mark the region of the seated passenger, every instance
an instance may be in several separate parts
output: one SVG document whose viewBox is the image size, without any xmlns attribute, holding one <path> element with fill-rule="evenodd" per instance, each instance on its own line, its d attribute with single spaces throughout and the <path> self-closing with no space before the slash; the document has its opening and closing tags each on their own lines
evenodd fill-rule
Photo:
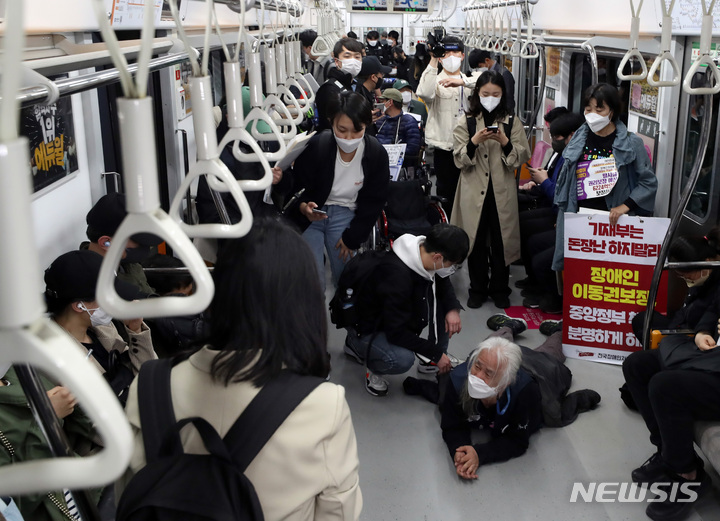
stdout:
<svg viewBox="0 0 720 521">
<path fill-rule="evenodd" d="M 420 131 L 416 120 L 412 116 L 403 113 L 402 109 L 403 103 L 402 94 L 397 90 L 393 88 L 385 89 L 379 100 L 384 103 L 384 116 L 375 122 L 377 129 L 377 133 L 376 137 L 381 144 L 398 144 L 405 143 L 407 146 L 405 154 L 406 160 L 418 157 L 420 152 L 421 138 Z"/>
<path fill-rule="evenodd" d="M 362 59 L 362 67 L 358 77 L 358 84 L 356 91 L 364 96 L 372 108 L 372 120 L 374 124 L 382 115 L 380 110 L 375 108 L 375 103 L 380 94 L 383 83 L 383 78 L 390 73 L 391 68 L 380 63 L 379 59 L 375 56 L 367 56 Z M 375 135 L 375 127 L 373 126 L 369 129 L 373 131 L 371 135 Z"/>
<path fill-rule="evenodd" d="M 675 312 L 664 315 L 654 310 L 651 325 L 651 329 L 686 329 L 694 331 L 699 321 L 707 310 L 711 307 L 719 288 L 720 282 L 720 270 L 705 268 L 706 269 L 672 270 L 676 275 L 684 281 L 688 288 L 686 297 L 681 308 Z M 676 237 L 671 244 L 668 257 L 670 262 L 687 262 L 712 261 L 720 259 L 720 252 L 716 246 L 716 237 L 720 237 L 720 227 L 716 227 L 705 237 Z M 644 309 L 633 318 L 632 325 L 635 336 L 642 342 L 644 320 L 646 313 Z"/>
<path fill-rule="evenodd" d="M 433 226 L 426 236 L 401 235 L 394 243 L 392 251 L 383 258 L 364 284 L 357 303 L 359 322 L 356 332 L 349 330 L 345 343 L 344 352 L 360 363 L 366 363 L 366 390 L 374 396 L 385 396 L 388 391 L 388 382 L 380 375 L 405 373 L 414 365 L 416 354 L 424 357 L 424 365 L 418 369 L 426 373 L 431 367 L 444 374 L 451 370 L 451 360 L 447 354 L 449 338 L 462 330 L 459 310 L 463 309 L 457 299 L 449 277 L 466 258 L 469 247 L 467 235 L 461 228 L 445 224 Z M 427 339 L 419 336 L 428 327 Z"/>
<path fill-rule="evenodd" d="M 529 444 L 529 437 L 542 426 L 561 427 L 572 423 L 581 413 L 595 408 L 600 401 L 599 393 L 586 389 L 567 394 L 573 374 L 563 364 L 565 357 L 562 352 L 562 331 L 558 329 L 541 345 L 534 350 L 514 344 L 514 337 L 528 328 L 525 321 L 498 314 L 488 318 L 487 326 L 495 331 L 472 352 L 466 362 L 453 369 L 448 378 L 440 376 L 439 383 L 409 378 L 403 384 L 406 394 L 418 394 L 440 406 L 443 437 L 455 464 L 457 475 L 465 479 L 477 479 L 476 470 L 483 464 L 506 461 L 524 454 Z M 472 443 L 472 433 L 474 428 L 488 428 L 492 439 L 484 443 Z"/>
<path fill-rule="evenodd" d="M 45 296 L 50 317 L 69 334 L 103 375 L 123 405 L 127 399 L 127 389 L 144 362 L 157 357 L 152 345 L 150 330 L 141 318 L 123 320 L 124 334 L 130 339 L 126 342 L 119 333 L 110 316 L 96 302 L 96 288 L 102 261 L 102 257 L 88 250 L 77 250 L 61 255 L 46 269 L 44 278 L 46 285 Z M 127 300 L 135 299 L 139 293 L 136 287 L 118 279 L 115 286 L 119 296 Z"/>
<path fill-rule="evenodd" d="M 117 192 L 108 194 L 99 199 L 86 216 L 87 228 L 86 232 L 89 242 L 87 249 L 104 257 L 111 245 L 115 233 L 127 215 L 125 195 Z M 155 294 L 154 289 L 148 284 L 140 262 L 151 254 L 152 247 L 157 246 L 162 240 L 154 235 L 145 233 L 135 235 L 128 239 L 117 274 L 118 278 L 137 286 L 145 296 Z"/>
<path fill-rule="evenodd" d="M 146 320 L 151 330 L 153 347 L 160 358 L 171 357 L 189 348 L 203 336 L 205 325 L 205 320 L 203 314 L 169 317 L 159 317 Z M 193 293 L 193 277 L 188 273 L 160 273 L 148 272 L 148 280 L 160 296 L 173 296 L 184 297 Z M 143 262 L 144 268 L 183 268 L 184 264 L 181 260 L 170 255 L 155 254 Z"/>
<path fill-rule="evenodd" d="M 299 234 L 280 222 L 258 219 L 247 236 L 231 241 L 220 251 L 213 275 L 216 290 L 210 309 L 211 316 L 209 344 L 172 368 L 171 388 L 173 409 L 177 420 L 192 417 L 202 417 L 223 437 L 263 386 L 286 370 L 302 375 L 327 377 L 330 367 L 326 352 L 327 326 L 324 299 L 317 278 L 312 253 Z M 257 494 L 266 521 L 290 520 L 303 521 L 358 520 L 363 503 L 358 478 L 358 460 L 355 434 L 343 387 L 327 382 L 316 387 L 283 422 L 245 471 Z M 138 394 L 137 379 L 131 388 L 127 411 L 134 433 L 135 447 L 126 479 L 146 465 L 138 401 L 149 398 Z M 180 433 L 185 453 L 205 454 L 204 444 L 193 428 L 187 425 Z M 117 485 L 121 489 L 126 484 L 124 480 Z"/>
<path fill-rule="evenodd" d="M 355 92 L 342 92 L 329 107 L 333 130 L 316 134 L 308 143 L 307 147 L 295 161 L 292 170 L 295 194 L 304 189 L 295 206 L 287 210 L 287 216 L 298 225 L 315 256 L 318 275 L 323 291 L 325 287 L 324 251 L 327 253 L 335 286 L 345 264 L 368 237 L 387 200 L 387 188 L 389 181 L 389 162 L 387 153 L 375 138 L 366 133 L 366 128 L 371 127 L 371 107 L 364 97 Z"/>
<path fill-rule="evenodd" d="M 53 458 L 53 454 L 36 420 L 14 369 L 4 364 L 0 371 L 0 447 L 0 466 L 36 460 Z M 62 420 L 63 431 L 74 454 L 81 456 L 88 456 L 101 448 L 95 444 L 96 433 L 91 421 L 76 405 L 76 399 L 68 389 L 54 384 L 41 375 L 40 380 L 47 393 L 56 415 Z M 67 489 L 49 492 L 14 496 L 13 498 L 24 519 L 28 521 L 55 521 L 68 519 L 67 512 L 78 512 L 74 500 Z M 91 499 L 96 505 L 100 498 L 100 490 L 88 490 Z M 0 508 L 1 511 L 10 521 L 18 517 L 10 517 L 11 511 Z"/>
<path fill-rule="evenodd" d="M 638 351 L 629 355 L 623 363 L 623 373 L 632 398 L 650 433 L 650 441 L 656 448 L 656 452 L 630 475 L 637 484 L 654 485 L 667 493 L 664 500 L 650 503 L 645 512 L 652 520 L 683 519 L 697 499 L 711 489 L 711 480 L 703 467 L 703 461 L 694 451 L 694 422 L 699 421 L 720 421 L 720 350 L 716 347 L 719 327 L 720 305 L 717 297 L 693 328 L 696 333 L 694 338 L 683 335 L 668 336 L 661 341 L 658 349 Z"/>
<path fill-rule="evenodd" d="M 414 89 L 408 81 L 404 80 L 396 80 L 392 87 L 401 93 L 403 104 L 403 111 L 411 115 L 422 124 L 422 128 L 425 126 L 427 119 L 427 108 L 423 102 L 415 95 Z"/>
</svg>

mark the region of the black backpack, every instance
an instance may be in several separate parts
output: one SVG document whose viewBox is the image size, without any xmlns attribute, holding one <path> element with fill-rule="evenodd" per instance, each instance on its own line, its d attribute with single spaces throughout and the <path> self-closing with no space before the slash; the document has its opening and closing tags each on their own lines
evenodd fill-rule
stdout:
<svg viewBox="0 0 720 521">
<path fill-rule="evenodd" d="M 324 380 L 317 377 L 301 376 L 286 370 L 264 387 L 243 412 L 223 440 L 207 421 L 199 417 L 188 418 L 176 423 L 173 410 L 170 387 L 170 374 L 173 365 L 185 357 L 147 361 L 139 372 L 138 391 L 140 416 L 147 464 L 131 479 L 118 504 L 116 521 L 167 521 L 181 519 L 185 521 L 263 521 L 264 517 L 255 489 L 243 472 L 281 424 L 302 400 Z M 179 434 L 180 429 L 189 423 L 193 424 L 201 436 L 209 455 L 192 455 L 184 452 Z"/>
<path fill-rule="evenodd" d="M 353 257 L 345 266 L 339 279 L 336 291 L 329 304 L 331 322 L 339 329 L 358 326 L 359 315 L 356 305 L 364 283 L 386 255 L 386 251 L 367 250 Z"/>
</svg>

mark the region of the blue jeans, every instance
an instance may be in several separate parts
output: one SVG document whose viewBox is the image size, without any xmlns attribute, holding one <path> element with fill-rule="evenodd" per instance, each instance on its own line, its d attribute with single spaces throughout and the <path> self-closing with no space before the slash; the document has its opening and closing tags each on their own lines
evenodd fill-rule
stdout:
<svg viewBox="0 0 720 521">
<path fill-rule="evenodd" d="M 367 359 L 367 366 L 370 371 L 376 374 L 401 374 L 406 372 L 415 364 L 415 353 L 405 348 L 393 344 L 389 342 L 384 332 L 379 332 L 375 335 L 369 334 L 358 337 L 353 331 L 348 331 L 347 338 L 352 348 L 363 358 L 367 357 L 369 344 L 372 339 L 372 348 Z M 438 331 L 439 343 L 444 352 L 447 352 L 449 337 L 445 331 L 444 320 Z"/>
<path fill-rule="evenodd" d="M 339 250 L 335 249 L 336 244 L 342 237 L 343 232 L 348 228 L 355 214 L 354 210 L 342 206 L 326 205 L 321 208 L 327 212 L 329 218 L 313 222 L 303 233 L 304 238 L 310 246 L 315 258 L 322 289 L 324 294 L 325 288 L 325 270 L 323 258 L 324 251 L 326 250 L 331 269 L 333 286 L 336 286 L 346 263 L 338 257 Z"/>
</svg>

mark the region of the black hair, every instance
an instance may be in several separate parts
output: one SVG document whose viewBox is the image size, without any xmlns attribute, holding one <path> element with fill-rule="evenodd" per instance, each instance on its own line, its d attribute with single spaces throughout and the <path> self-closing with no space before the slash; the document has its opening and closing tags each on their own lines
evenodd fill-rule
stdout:
<svg viewBox="0 0 720 521">
<path fill-rule="evenodd" d="M 464 45 L 463 41 L 459 38 L 454 36 L 446 36 L 443 40 L 443 45 L 447 48 L 447 44 L 457 45 L 458 49 L 460 52 L 464 52 Z"/>
<path fill-rule="evenodd" d="M 392 30 L 388 33 L 388 37 L 394 38 L 396 41 L 398 40 L 400 35 L 399 35 L 398 31 L 394 30 Z"/>
<path fill-rule="evenodd" d="M 570 112 L 565 106 L 559 106 L 561 107 L 556 107 L 547 112 L 544 117 L 544 121 L 550 124 L 556 119 L 560 116 L 566 114 Z"/>
<path fill-rule="evenodd" d="M 402 54 L 404 55 L 405 53 L 401 45 L 398 45 L 391 48 L 391 53 L 396 56 L 398 56 Z"/>
<path fill-rule="evenodd" d="M 573 112 L 567 112 L 556 117 L 551 123 L 549 128 L 551 136 L 561 136 L 566 139 L 571 134 L 578 130 L 585 121 L 584 116 Z"/>
<path fill-rule="evenodd" d="M 307 47 L 312 46 L 315 41 L 317 37 L 317 32 L 311 29 L 307 29 L 299 33 L 299 38 L 303 47 Z"/>
<path fill-rule="evenodd" d="M 333 49 L 333 56 L 338 59 L 344 48 L 352 52 L 362 53 L 364 48 L 363 44 L 354 38 L 347 37 L 341 39 L 337 41 Z"/>
<path fill-rule="evenodd" d="M 347 34 L 347 36 L 348 38 L 357 39 L 357 34 L 353 31 L 349 31 Z"/>
<path fill-rule="evenodd" d="M 490 57 L 490 53 L 486 51 L 483 51 L 479 49 L 473 49 L 468 56 L 468 66 L 472 69 L 478 68 L 480 64 L 484 62 L 486 58 Z"/>
<path fill-rule="evenodd" d="M 103 235 L 91 226 L 88 225 L 87 229 L 86 230 L 86 236 L 88 237 L 89 241 L 93 243 L 97 243 L 100 237 L 104 236 Z"/>
<path fill-rule="evenodd" d="M 158 273 L 147 271 L 146 276 L 149 285 L 154 288 L 159 295 L 166 295 L 177 291 L 184 288 L 193 283 L 193 277 L 188 273 Z M 141 265 L 145 268 L 178 268 L 185 267 L 184 263 L 179 259 L 170 255 L 159 254 L 155 254 L 142 261 Z"/>
<path fill-rule="evenodd" d="M 674 239 L 670 245 L 669 254 L 669 259 L 673 262 L 692 262 L 703 261 L 714 258 L 717 254 L 717 250 L 710 245 L 710 241 L 704 237 L 688 236 L 681 236 Z"/>
<path fill-rule="evenodd" d="M 402 110 L 403 106 L 403 102 L 401 101 L 391 100 L 395 108 Z"/>
<path fill-rule="evenodd" d="M 94 300 L 94 297 L 85 299 L 79 298 L 55 297 L 46 291 L 44 295 L 48 314 L 52 317 L 55 317 L 59 315 L 71 304 L 75 302 L 79 302 L 85 300 L 89 301 Z"/>
<path fill-rule="evenodd" d="M 209 309 L 209 344 L 220 351 L 212 362 L 211 373 L 213 379 L 226 385 L 232 382 L 249 381 L 259 388 L 275 377 L 285 368 L 298 374 L 326 377 L 330 368 L 327 353 L 327 326 L 324 295 L 321 289 L 313 255 L 307 243 L 298 232 L 280 221 L 268 219 L 257 219 L 246 237 L 227 242 L 219 253 L 213 276 L 215 284 L 215 294 Z"/>
<path fill-rule="evenodd" d="M 350 118 L 356 131 L 360 131 L 371 126 L 372 122 L 372 108 L 369 102 L 362 94 L 351 91 L 342 91 L 338 96 L 328 102 L 328 118 L 331 124 L 335 121 L 337 117 L 344 114 Z"/>
<path fill-rule="evenodd" d="M 366 36 L 366 40 L 372 39 L 373 40 L 378 40 L 380 37 L 380 35 L 378 31 L 372 30 L 373 31 L 369 31 Z"/>
<path fill-rule="evenodd" d="M 482 114 L 486 125 L 503 120 L 509 113 L 507 107 L 507 97 L 505 81 L 501 73 L 491 70 L 482 73 L 477 80 L 469 101 L 469 109 L 467 113 L 469 117 L 476 117 Z M 492 113 L 488 113 L 480 102 L 479 89 L 489 83 L 499 86 L 502 90 L 502 94 L 500 102 Z"/>
<path fill-rule="evenodd" d="M 715 226 L 709 231 L 705 237 L 709 245 L 714 251 L 714 256 L 720 256 L 720 226 Z"/>
<path fill-rule="evenodd" d="M 591 99 L 595 99 L 597 105 L 600 109 L 607 105 L 612 113 L 611 122 L 616 123 L 620 114 L 622 104 L 618 89 L 611 85 L 604 83 L 597 83 L 587 88 L 584 93 L 583 98 L 583 107 L 587 107 Z"/>
<path fill-rule="evenodd" d="M 469 239 L 467 234 L 463 229 L 453 225 L 445 223 L 435 225 L 427 232 L 424 244 L 425 251 L 429 253 L 441 253 L 446 260 L 455 263 L 460 263 L 464 261 L 469 252 Z"/>
</svg>

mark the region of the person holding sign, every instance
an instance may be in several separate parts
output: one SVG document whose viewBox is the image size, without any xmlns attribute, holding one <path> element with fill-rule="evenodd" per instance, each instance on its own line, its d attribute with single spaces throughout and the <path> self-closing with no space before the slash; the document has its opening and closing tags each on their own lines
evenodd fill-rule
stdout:
<svg viewBox="0 0 720 521">
<path fill-rule="evenodd" d="M 303 231 L 303 237 L 309 243 L 315 257 L 322 288 L 325 288 L 324 254 L 326 250 L 335 286 L 345 264 L 370 233 L 386 202 L 390 176 L 388 154 L 377 139 L 367 134 L 366 129 L 372 125 L 371 105 L 361 94 L 345 90 L 328 105 L 332 129 L 321 132 L 312 137 L 302 154 L 296 159 L 292 168 L 294 191 L 298 205 L 288 208 L 286 215 Z"/>
<path fill-rule="evenodd" d="M 621 100 L 617 89 L 610 84 L 599 83 L 589 87 L 584 94 L 585 117 L 586 123 L 579 128 L 563 152 L 564 164 L 557 178 L 554 203 L 559 209 L 553 267 L 555 271 L 563 270 L 564 224 L 563 214 L 567 212 L 576 213 L 580 207 L 609 211 L 609 221 L 612 226 L 616 225 L 620 216 L 625 214 L 649 216 L 653 213 L 657 188 L 657 181 L 642 140 L 628 131 L 626 126 L 618 119 L 621 107 Z"/>
<path fill-rule="evenodd" d="M 471 243 L 471 253 L 467 260 L 470 282 L 468 308 L 480 308 L 489 295 L 500 309 L 509 307 L 509 265 L 520 257 L 520 237 L 518 204 L 515 171 L 520 165 L 530 159 L 531 154 L 522 122 L 507 111 L 506 86 L 501 73 L 486 70 L 478 79 L 469 101 L 469 112 L 459 122 L 453 133 L 455 164 L 460 171 L 451 223 L 460 226 L 468 233 Z"/>
</svg>

